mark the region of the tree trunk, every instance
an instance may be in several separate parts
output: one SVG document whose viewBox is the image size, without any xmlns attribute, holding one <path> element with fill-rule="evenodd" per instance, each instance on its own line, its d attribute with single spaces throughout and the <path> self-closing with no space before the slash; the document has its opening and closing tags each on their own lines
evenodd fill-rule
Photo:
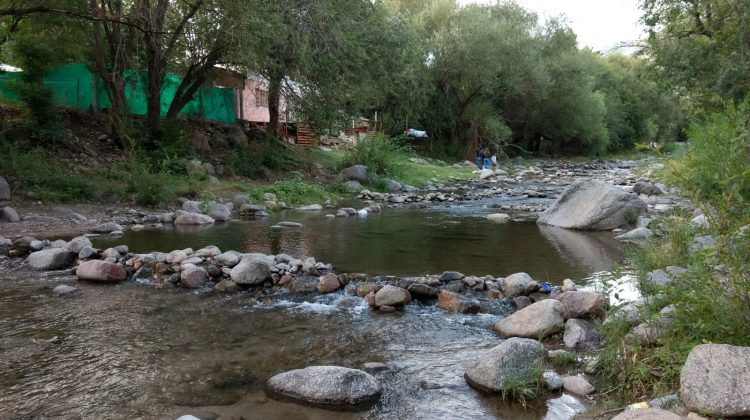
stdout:
<svg viewBox="0 0 750 420">
<path fill-rule="evenodd" d="M 276 71 L 270 73 L 269 82 L 268 98 L 269 118 L 269 123 L 267 129 L 267 134 L 274 136 L 276 136 L 279 124 L 279 114 L 281 94 L 281 84 L 283 80 L 283 73 Z"/>
</svg>

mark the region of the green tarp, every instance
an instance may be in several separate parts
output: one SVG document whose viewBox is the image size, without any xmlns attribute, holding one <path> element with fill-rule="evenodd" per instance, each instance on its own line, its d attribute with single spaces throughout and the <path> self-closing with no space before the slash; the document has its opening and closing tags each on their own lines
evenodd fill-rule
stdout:
<svg viewBox="0 0 750 420">
<path fill-rule="evenodd" d="M 99 111 L 111 107 L 106 93 L 99 82 L 95 100 L 94 93 L 94 75 L 84 64 L 73 64 L 52 69 L 45 74 L 44 83 L 51 91 L 55 105 L 73 109 L 89 110 L 96 104 Z M 204 86 L 194 95 L 194 99 L 185 106 L 180 115 L 193 115 L 227 124 L 235 123 L 237 114 L 234 89 Z M 129 112 L 138 115 L 146 115 L 147 105 L 144 87 L 145 73 L 132 71 L 127 74 L 128 81 L 125 93 Z M 161 95 L 161 114 L 165 115 L 181 81 L 180 77 L 166 74 Z M 12 83 L 20 77 L 20 73 L 0 73 L 0 98 L 17 103 L 18 99 L 12 89 Z"/>
</svg>

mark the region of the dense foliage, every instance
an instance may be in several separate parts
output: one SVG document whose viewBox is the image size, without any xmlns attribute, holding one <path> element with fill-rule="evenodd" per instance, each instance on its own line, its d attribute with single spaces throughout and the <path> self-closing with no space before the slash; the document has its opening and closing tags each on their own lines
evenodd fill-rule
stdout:
<svg viewBox="0 0 750 420">
<path fill-rule="evenodd" d="M 2 0 L 0 4 L 5 43 L 2 60 L 27 68 L 22 52 L 32 53 L 26 40 L 42 34 L 48 37 L 36 45 L 50 45 L 61 28 L 75 28 L 78 36 L 62 38 L 74 53 L 63 58 L 69 61 L 87 61 L 99 75 L 111 102 L 116 134 L 123 132 L 128 106 L 123 90 L 133 76 L 129 69 L 138 70 L 148 103 L 147 122 L 149 133 L 141 142 L 152 149 L 162 132 L 161 118 L 174 119 L 200 86 L 213 82 L 217 64 L 244 72 L 261 72 L 269 81 L 270 132 L 274 133 L 281 113 L 280 96 L 289 98 L 290 112 L 320 129 L 343 127 L 353 116 L 378 117 L 381 127 L 391 136 L 412 127 L 429 131 L 434 149 L 461 159 L 478 144 L 489 145 L 505 153 L 535 152 L 593 154 L 632 148 L 635 143 L 668 142 L 675 140 L 682 125 L 681 106 L 672 95 L 662 93 L 642 59 L 579 49 L 573 31 L 557 18 L 541 23 L 537 16 L 512 2 L 461 7 L 453 0 L 406 1 L 285 0 L 276 2 L 257 0 L 201 0 L 197 2 L 105 0 L 39 0 L 33 9 L 13 0 Z M 168 71 L 184 75 L 166 116 L 159 115 L 163 74 Z M 37 109 L 38 95 L 23 96 L 30 109 Z M 51 56 L 60 52 L 38 51 Z"/>
</svg>

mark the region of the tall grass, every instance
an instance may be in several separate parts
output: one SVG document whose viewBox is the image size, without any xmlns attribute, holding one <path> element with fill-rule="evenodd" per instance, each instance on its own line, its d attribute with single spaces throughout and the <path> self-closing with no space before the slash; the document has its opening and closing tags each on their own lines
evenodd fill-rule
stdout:
<svg viewBox="0 0 750 420">
<path fill-rule="evenodd" d="M 356 146 L 348 151 L 344 158 L 344 166 L 359 165 L 365 165 L 372 173 L 382 176 L 398 176 L 400 173 L 400 167 L 398 163 L 409 155 L 409 149 L 394 139 L 379 133 L 374 133 L 359 141 Z"/>
</svg>

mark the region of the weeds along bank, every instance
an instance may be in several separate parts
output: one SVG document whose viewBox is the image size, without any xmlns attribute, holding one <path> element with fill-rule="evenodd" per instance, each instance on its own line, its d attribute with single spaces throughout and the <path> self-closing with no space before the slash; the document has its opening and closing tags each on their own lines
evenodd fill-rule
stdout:
<svg viewBox="0 0 750 420">
<path fill-rule="evenodd" d="M 636 307 L 615 308 L 611 321 L 602 326 L 607 345 L 600 356 L 599 373 L 612 386 L 607 395 L 615 407 L 679 392 L 685 394 L 685 377 L 681 389 L 681 374 L 688 356 L 696 346 L 709 343 L 750 346 L 750 191 L 750 143 L 746 128 L 750 122 L 747 102 L 736 107 L 730 105 L 723 111 L 693 125 L 689 132 L 689 151 L 685 157 L 669 161 L 661 175 L 667 181 L 676 186 L 693 199 L 698 208 L 693 214 L 681 212 L 664 215 L 650 224 L 657 238 L 632 251 L 632 259 L 644 298 Z"/>
</svg>

